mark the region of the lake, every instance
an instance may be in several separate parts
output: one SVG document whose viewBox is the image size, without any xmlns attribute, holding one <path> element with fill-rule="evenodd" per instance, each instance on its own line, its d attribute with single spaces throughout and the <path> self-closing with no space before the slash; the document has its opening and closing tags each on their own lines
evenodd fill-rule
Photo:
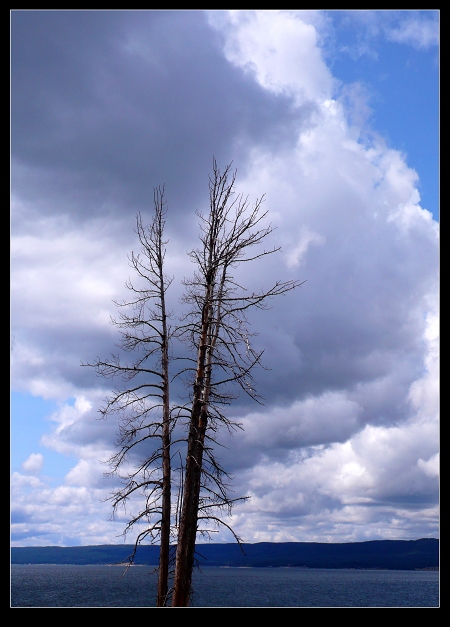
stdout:
<svg viewBox="0 0 450 627">
<path fill-rule="evenodd" d="M 439 573 L 435 571 L 357 570 L 333 569 L 271 568 L 224 568 L 207 567 L 194 572 L 192 606 L 197 607 L 439 607 Z M 11 565 L 11 607 L 153 607 L 156 594 L 156 577 L 151 566 L 133 566 L 125 573 L 124 566 L 30 565 Z"/>
</svg>

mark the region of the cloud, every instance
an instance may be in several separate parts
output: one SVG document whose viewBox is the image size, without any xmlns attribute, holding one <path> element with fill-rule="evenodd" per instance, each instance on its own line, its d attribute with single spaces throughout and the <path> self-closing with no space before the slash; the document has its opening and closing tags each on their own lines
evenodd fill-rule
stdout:
<svg viewBox="0 0 450 627">
<path fill-rule="evenodd" d="M 386 30 L 386 38 L 397 43 L 409 44 L 416 48 L 427 48 L 439 45 L 439 26 L 437 17 L 426 18 L 422 17 L 413 17 L 405 20 L 397 28 L 390 28 Z"/>
<path fill-rule="evenodd" d="M 39 474 L 42 469 L 44 461 L 43 455 L 39 453 L 38 455 L 33 453 L 22 463 L 22 467 L 25 472 L 32 474 Z"/>
<path fill-rule="evenodd" d="M 290 98 L 276 98 L 227 62 L 219 47 L 216 34 L 209 28 L 202 12 L 113 12 L 58 12 L 12 15 L 12 61 L 15 69 L 12 87 L 12 120 L 14 184 L 25 200 L 32 198 L 43 213 L 69 214 L 73 220 L 120 213 L 133 218 L 137 210 L 148 210 L 152 197 L 152 185 L 165 183 L 171 191 L 171 212 L 183 222 L 187 207 L 195 208 L 214 154 L 221 163 L 236 157 L 244 164 L 247 143 L 275 145 L 288 142 L 299 121 L 290 108 Z"/>
<path fill-rule="evenodd" d="M 366 408 L 367 399 L 361 389 L 355 391 L 359 404 L 354 403 L 354 423 L 348 422 L 351 412 L 337 395 L 310 399 L 301 407 L 296 407 L 297 419 L 292 421 L 292 411 L 288 408 L 263 415 L 248 416 L 242 448 L 238 447 L 236 458 L 249 458 L 244 471 L 237 470 L 238 486 L 251 496 L 249 503 L 236 509 L 235 523 L 243 537 L 256 537 L 261 541 L 275 538 L 279 541 L 334 541 L 344 530 L 348 539 L 359 542 L 369 538 L 402 538 L 420 535 L 420 517 L 429 521 L 429 534 L 437 534 L 439 445 L 438 432 L 439 410 L 436 393 L 416 395 L 416 391 L 427 387 L 436 377 L 437 359 L 435 318 L 431 317 L 424 334 L 427 349 L 425 361 L 428 369 L 410 386 L 408 419 L 397 424 L 357 426 Z M 300 436 L 303 422 L 302 417 L 309 410 L 310 423 L 305 431 L 309 436 L 317 429 L 333 423 L 316 442 L 304 442 Z M 253 526 L 251 512 L 262 512 L 257 529 Z M 252 444 L 256 437 L 260 445 L 258 457 L 252 454 Z M 279 454 L 280 442 L 285 446 L 284 456 Z M 333 431 L 343 436 L 333 441 Z M 320 422 L 320 409 L 325 422 Z M 346 427 L 351 429 L 344 435 Z"/>
<path fill-rule="evenodd" d="M 208 209 L 208 175 L 213 153 L 221 166 L 232 160 L 237 169 L 237 188 L 253 201 L 265 193 L 265 205 L 274 228 L 269 244 L 282 251 L 236 270 L 236 280 L 255 292 L 282 279 L 306 280 L 302 287 L 273 302 L 267 311 L 257 311 L 250 317 L 254 346 L 263 351 L 264 368 L 254 373 L 265 404 L 258 407 L 242 396 L 226 410 L 246 428 L 232 438 L 223 433 L 218 457 L 233 475 L 235 496 L 250 494 L 253 499 L 235 509 L 234 526 L 245 540 L 353 540 L 430 535 L 437 533 L 438 307 L 438 225 L 420 203 L 417 172 L 408 167 L 404 154 L 387 146 L 371 128 L 365 92 L 354 85 L 340 92 L 323 50 L 331 29 L 329 14 L 282 11 L 180 12 L 13 12 L 12 227 L 11 293 L 15 342 L 12 357 L 12 382 L 16 389 L 59 400 L 59 409 L 49 417 L 50 430 L 40 444 L 75 461 L 58 486 L 21 472 L 13 476 L 16 543 L 114 543 L 128 516 L 109 522 L 109 503 L 101 502 L 117 484 L 117 478 L 103 479 L 104 463 L 116 451 L 117 419 L 99 420 L 98 410 L 114 383 L 79 365 L 119 351 L 117 329 L 108 322 L 117 312 L 111 301 L 126 298 L 125 281 L 131 273 L 126 254 L 138 248 L 133 230 L 138 209 L 146 222 L 152 217 L 152 186 L 165 183 L 168 206 L 166 271 L 175 278 L 168 295 L 174 325 L 181 312 L 182 279 L 194 273 L 186 255 L 198 242 L 197 210 Z M 360 16 L 374 37 L 388 32 L 384 17 Z M 44 458 L 33 453 L 23 465 L 24 473 L 38 473 Z M 406 31 L 406 21 L 396 17 L 388 28 Z M 175 398 L 187 393 L 177 382 Z M 187 350 L 173 343 L 173 353 Z M 222 531 L 217 541 L 231 539 Z"/>
<path fill-rule="evenodd" d="M 225 55 L 229 61 L 254 75 L 259 84 L 269 91 L 279 94 L 293 94 L 297 104 L 330 95 L 334 82 L 331 74 L 323 61 L 320 49 L 317 45 L 317 32 L 315 27 L 303 19 L 303 13 L 280 11 L 229 11 L 225 16 L 221 16 L 217 19 L 214 13 L 209 14 L 210 22 L 213 26 L 220 24 L 219 28 L 225 32 Z M 264 39 L 260 38 L 263 31 Z"/>
<path fill-rule="evenodd" d="M 295 402 L 291 407 L 275 407 L 269 412 L 265 413 L 249 414 L 243 420 L 244 433 L 241 446 L 245 448 L 255 446 L 264 454 L 265 450 L 269 449 L 265 454 L 270 456 L 279 448 L 296 449 L 315 445 L 341 441 L 346 441 L 359 427 L 358 417 L 362 410 L 355 402 L 347 399 L 339 393 L 327 392 L 318 397 L 311 397 L 304 400 Z"/>
<path fill-rule="evenodd" d="M 304 227 L 301 231 L 300 239 L 296 247 L 290 253 L 287 258 L 287 264 L 288 268 L 296 268 L 303 262 L 309 246 L 312 244 L 321 244 L 325 241 L 323 237 L 316 233 L 308 231 Z"/>
<path fill-rule="evenodd" d="M 439 453 L 437 453 L 431 457 L 426 461 L 420 458 L 418 461 L 418 466 L 427 476 L 432 477 L 439 477 Z"/>
<path fill-rule="evenodd" d="M 414 11 L 404 10 L 395 11 L 373 10 L 361 11 L 328 11 L 327 16 L 333 20 L 326 22 L 326 26 L 319 27 L 326 37 L 326 47 L 328 55 L 332 57 L 336 54 L 348 54 L 354 61 L 365 56 L 377 61 L 378 56 L 378 42 L 384 40 L 410 46 L 418 50 L 425 50 L 439 45 L 439 12 L 435 10 Z"/>
<path fill-rule="evenodd" d="M 45 484 L 33 485 L 33 489 L 25 493 L 18 487 L 24 482 L 15 474 L 13 486 L 13 499 L 11 509 L 11 539 L 14 546 L 32 546 L 102 544 L 116 542 L 123 528 L 123 522 L 116 523 L 110 520 L 109 504 L 103 503 L 104 491 L 83 487 L 60 486 L 53 488 Z"/>
</svg>

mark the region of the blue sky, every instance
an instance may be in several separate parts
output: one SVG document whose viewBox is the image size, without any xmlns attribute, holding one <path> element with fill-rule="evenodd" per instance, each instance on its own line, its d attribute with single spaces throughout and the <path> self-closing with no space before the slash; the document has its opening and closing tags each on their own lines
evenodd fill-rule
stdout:
<svg viewBox="0 0 450 627">
<path fill-rule="evenodd" d="M 431 46 L 426 50 L 412 46 L 400 45 L 396 42 L 388 41 L 380 37 L 370 49 L 355 58 L 343 48 L 352 44 L 347 40 L 355 37 L 355 33 L 341 27 L 337 32 L 337 47 L 340 51 L 334 58 L 331 65 L 333 74 L 345 84 L 359 82 L 364 86 L 369 108 L 372 110 L 369 120 L 374 129 L 384 137 L 389 145 L 404 152 L 408 165 L 417 171 L 420 177 L 418 186 L 424 208 L 432 212 L 435 219 L 439 219 L 438 177 L 439 173 L 439 139 L 438 135 L 439 121 L 439 60 L 437 47 Z"/>
<path fill-rule="evenodd" d="M 223 168 L 231 160 L 238 171 L 237 188 L 254 199 L 266 193 L 265 205 L 276 228 L 273 244 L 283 249 L 270 265 L 250 270 L 245 278 L 250 285 L 272 278 L 307 280 L 301 290 L 251 320 L 271 371 L 257 373 L 266 404 L 258 408 L 239 398 L 230 410 L 246 427 L 241 437 L 227 438 L 223 461 L 235 477 L 235 490 L 252 498 L 236 508 L 231 524 L 246 541 L 341 541 L 438 536 L 438 421 L 439 13 L 435 11 L 294 11 L 178 12 L 12 11 L 11 288 L 12 309 L 11 398 L 12 543 L 17 546 L 116 543 L 126 517 L 111 522 L 108 503 L 102 502 L 115 483 L 104 478 L 105 462 L 114 451 L 117 423 L 98 420 L 98 409 L 110 388 L 90 370 L 79 365 L 113 352 L 117 336 L 108 318 L 116 312 L 112 301 L 126 297 L 127 254 L 137 246 L 133 229 L 136 212 L 151 220 L 152 187 L 165 184 L 168 203 L 168 272 L 175 277 L 169 296 L 175 313 L 180 315 L 181 280 L 190 270 L 186 255 L 198 236 L 195 211 L 204 209 L 213 154 Z M 216 541 L 230 541 L 224 533 Z"/>
</svg>

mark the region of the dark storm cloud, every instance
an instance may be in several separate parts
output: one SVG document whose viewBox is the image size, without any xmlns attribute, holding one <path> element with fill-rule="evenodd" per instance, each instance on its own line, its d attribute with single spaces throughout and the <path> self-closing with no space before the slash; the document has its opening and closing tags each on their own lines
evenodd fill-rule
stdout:
<svg viewBox="0 0 450 627">
<path fill-rule="evenodd" d="M 12 12 L 12 152 L 14 161 L 27 168 L 26 182 L 20 179 L 22 197 L 45 195 L 45 210 L 61 211 L 61 199 L 73 197 L 75 189 L 83 189 L 77 207 L 78 213 L 86 216 L 112 205 L 120 205 L 121 211 L 135 211 L 149 205 L 153 185 L 166 184 L 172 209 L 185 212 L 199 193 L 204 194 L 213 154 L 224 164 L 238 153 L 240 168 L 244 167 L 247 147 L 259 143 L 278 145 L 295 141 L 300 126 L 308 121 L 313 106 L 295 111 L 289 98 L 272 95 L 227 62 L 221 53 L 219 35 L 207 26 L 203 13 L 197 12 Z"/>
</svg>

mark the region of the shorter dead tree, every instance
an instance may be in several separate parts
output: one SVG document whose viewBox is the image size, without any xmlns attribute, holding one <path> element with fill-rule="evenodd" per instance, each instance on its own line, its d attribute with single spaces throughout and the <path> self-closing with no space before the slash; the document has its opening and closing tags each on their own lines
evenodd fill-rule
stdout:
<svg viewBox="0 0 450 627">
<path fill-rule="evenodd" d="M 131 299 L 115 304 L 120 308 L 118 318 L 111 318 L 112 324 L 118 328 L 121 336 L 120 349 L 133 357 L 128 363 L 113 353 L 108 361 L 98 359 L 92 364 L 82 364 L 94 367 L 98 374 L 107 378 L 120 378 L 125 385 L 116 389 L 100 411 L 103 418 L 115 413 L 119 416 L 118 452 L 109 459 L 110 474 L 118 477 L 122 485 L 110 495 L 114 514 L 139 498 L 138 512 L 132 515 L 124 530 L 124 536 L 136 525 L 145 527 L 137 535 L 133 553 L 129 559 L 132 564 L 138 545 L 145 539 L 160 543 L 160 555 L 158 573 L 157 606 L 166 606 L 169 593 L 170 543 L 175 539 L 172 526 L 171 495 L 171 433 L 174 425 L 171 416 L 169 391 L 169 345 L 172 333 L 166 308 L 166 293 L 172 281 L 164 273 L 165 246 L 164 231 L 166 212 L 163 187 L 154 190 L 154 218 L 149 228 L 145 228 L 140 215 L 137 216 L 136 230 L 141 246 L 141 252 L 130 256 L 130 264 L 140 279 L 139 286 L 128 279 L 126 286 L 131 293 Z"/>
<path fill-rule="evenodd" d="M 172 606 L 188 606 L 190 597 L 197 531 L 206 532 L 199 525 L 210 523 L 231 529 L 224 519 L 223 513 L 229 514 L 237 499 L 230 498 L 228 488 L 228 476 L 218 461 L 215 451 L 221 427 L 233 432 L 239 426 L 226 416 L 223 409 L 236 396 L 231 389 L 234 384 L 254 400 L 259 401 L 251 373 L 260 362 L 262 354 L 252 347 L 247 315 L 251 308 L 265 309 L 270 298 L 284 294 L 300 285 L 297 281 L 276 282 L 271 288 L 257 292 L 249 291 L 238 283 L 235 273 L 238 266 L 259 260 L 280 249 L 261 250 L 260 246 L 273 231 L 271 225 L 263 226 L 268 212 L 262 211 L 263 196 L 251 209 L 247 198 L 235 194 L 234 186 L 236 174 L 231 174 L 231 163 L 221 174 L 214 160 L 213 175 L 210 179 L 210 209 L 207 215 L 199 214 L 201 227 L 200 248 L 192 251 L 190 256 L 196 268 L 193 279 L 184 281 L 185 289 L 184 303 L 190 308 L 176 334 L 189 344 L 193 355 L 191 371 L 193 375 L 190 402 L 179 414 L 188 420 L 187 450 L 178 538 Z"/>
</svg>

